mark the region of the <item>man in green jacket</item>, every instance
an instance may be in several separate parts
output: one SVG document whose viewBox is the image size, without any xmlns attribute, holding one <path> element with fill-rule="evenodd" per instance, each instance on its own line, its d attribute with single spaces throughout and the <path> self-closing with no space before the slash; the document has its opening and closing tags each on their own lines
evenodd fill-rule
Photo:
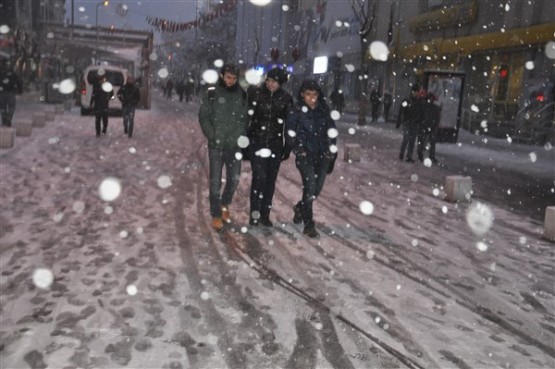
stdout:
<svg viewBox="0 0 555 369">
<path fill-rule="evenodd" d="M 210 186 L 209 190 L 210 212 L 212 219 L 212 225 L 215 230 L 222 230 L 224 222 L 231 223 L 231 218 L 229 208 L 233 195 L 237 188 L 239 182 L 241 167 L 241 159 L 239 143 L 242 139 L 246 139 L 248 120 L 246 92 L 238 85 L 239 69 L 235 64 L 225 64 L 221 70 L 219 81 L 215 86 L 210 86 L 202 98 L 199 113 L 199 121 L 204 135 L 208 141 Z M 222 171 L 225 164 L 226 170 L 226 183 L 223 193 L 221 193 L 222 181 Z"/>
</svg>

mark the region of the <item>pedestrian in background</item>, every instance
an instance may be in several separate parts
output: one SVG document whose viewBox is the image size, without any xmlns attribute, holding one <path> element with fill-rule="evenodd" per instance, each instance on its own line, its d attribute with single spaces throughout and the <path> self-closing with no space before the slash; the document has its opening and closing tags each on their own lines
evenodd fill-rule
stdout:
<svg viewBox="0 0 555 369">
<path fill-rule="evenodd" d="M 345 102 L 343 93 L 339 88 L 335 88 L 332 92 L 330 96 L 330 99 L 332 106 L 333 109 L 338 111 L 341 114 L 343 114 L 343 110 L 345 105 Z"/>
<path fill-rule="evenodd" d="M 174 83 L 172 79 L 171 78 L 167 80 L 166 87 L 165 93 L 166 91 L 166 97 L 167 99 L 171 99 L 172 98 L 172 94 L 174 86 Z"/>
<path fill-rule="evenodd" d="M 284 133 L 285 121 L 293 106 L 293 99 L 287 92 L 282 89 L 282 85 L 287 82 L 287 73 L 281 69 L 275 68 L 267 72 L 265 83 L 254 89 L 249 89 L 249 105 L 253 112 L 248 130 L 249 145 L 248 149 L 252 172 L 252 179 L 250 193 L 250 217 L 249 224 L 253 226 L 260 224 L 269 227 L 274 226 L 269 218 L 278 172 L 282 161 L 288 158 L 290 150 L 284 150 Z"/>
<path fill-rule="evenodd" d="M 96 136 L 99 137 L 101 132 L 105 135 L 107 133 L 108 121 L 109 102 L 114 95 L 113 91 L 113 87 L 106 79 L 105 75 L 100 75 L 97 79 L 96 83 L 94 84 L 90 103 L 95 113 L 95 120 Z M 102 121 L 102 132 L 101 129 L 101 119 Z"/>
<path fill-rule="evenodd" d="M 383 111 L 384 121 L 387 122 L 389 118 L 390 110 L 391 107 L 393 102 L 392 96 L 390 92 L 386 90 L 386 91 L 383 96 L 383 103 L 384 107 Z"/>
<path fill-rule="evenodd" d="M 371 92 L 370 98 L 371 106 L 372 122 L 376 122 L 378 118 L 379 113 L 379 109 L 381 102 L 381 96 L 379 92 L 375 89 L 374 88 Z"/>
<path fill-rule="evenodd" d="M 224 222 L 231 223 L 231 216 L 229 207 L 239 182 L 241 167 L 241 160 L 237 153 L 241 151 L 238 140 L 243 136 L 247 141 L 246 132 L 248 123 L 247 104 L 247 93 L 238 85 L 239 69 L 235 64 L 226 64 L 222 67 L 219 80 L 215 86 L 210 86 L 202 98 L 199 113 L 199 121 L 204 135 L 208 142 L 209 164 L 209 190 L 210 212 L 212 219 L 212 225 L 215 230 L 222 230 Z M 222 181 L 222 172 L 224 165 L 226 169 L 226 183 L 223 193 L 221 193 Z"/>
<path fill-rule="evenodd" d="M 417 151 L 419 160 L 424 161 L 424 150 L 428 142 L 429 148 L 429 158 L 434 162 L 436 162 L 435 153 L 437 132 L 440 120 L 441 112 L 441 108 L 436 101 L 435 95 L 432 93 L 428 93 L 423 106 L 423 119 L 419 130 Z"/>
<path fill-rule="evenodd" d="M 422 103 L 418 96 L 420 89 L 420 84 L 414 84 L 411 88 L 410 96 L 401 103 L 397 121 L 396 128 L 402 126 L 403 132 L 403 136 L 399 156 L 400 161 L 404 159 L 405 150 L 407 149 L 407 162 L 415 162 L 412 158 L 415 142 L 423 117 L 423 110 Z"/>
<path fill-rule="evenodd" d="M 124 134 L 128 135 L 129 138 L 131 138 L 133 134 L 135 112 L 136 108 L 140 101 L 140 91 L 138 87 L 134 84 L 134 79 L 132 75 L 128 75 L 127 80 L 125 85 L 121 87 L 117 94 L 122 104 L 123 123 L 124 129 Z"/>
<path fill-rule="evenodd" d="M 184 88 L 185 98 L 187 103 L 191 101 L 192 99 L 192 95 L 194 92 L 194 83 L 190 76 L 186 82 Z"/>
<path fill-rule="evenodd" d="M 16 109 L 16 94 L 20 94 L 23 93 L 23 86 L 21 80 L 11 67 L 10 61 L 6 58 L 2 58 L 0 66 L 0 102 L 2 125 L 10 127 L 12 123 L 13 116 Z"/>
<path fill-rule="evenodd" d="M 319 238 L 313 218 L 313 202 L 322 191 L 327 173 L 331 173 L 337 155 L 336 140 L 337 132 L 335 123 L 330 116 L 330 110 L 325 100 L 319 85 L 314 80 L 305 80 L 301 85 L 298 95 L 298 103 L 294 111 L 289 114 L 286 123 L 286 142 L 295 154 L 295 164 L 301 175 L 303 187 L 302 199 L 294 207 L 294 223 L 298 224 L 304 222 L 303 234 L 312 238 Z"/>
<path fill-rule="evenodd" d="M 179 102 L 182 102 L 185 90 L 185 85 L 183 79 L 180 79 L 176 84 L 176 93 L 177 93 L 179 98 Z"/>
</svg>

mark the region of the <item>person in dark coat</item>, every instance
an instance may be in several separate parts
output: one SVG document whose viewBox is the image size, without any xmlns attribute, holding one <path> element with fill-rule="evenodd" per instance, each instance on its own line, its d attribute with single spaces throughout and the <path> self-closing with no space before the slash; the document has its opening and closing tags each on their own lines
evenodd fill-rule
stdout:
<svg viewBox="0 0 555 369">
<path fill-rule="evenodd" d="M 385 122 L 387 122 L 389 118 L 390 110 L 391 107 L 393 102 L 392 95 L 388 92 L 390 91 L 386 91 L 383 96 L 383 106 L 384 104 L 383 114 Z"/>
<path fill-rule="evenodd" d="M 181 81 L 178 81 L 175 88 L 176 88 L 176 93 L 177 93 L 179 98 L 179 102 L 182 102 L 185 90 L 185 84 L 183 80 L 179 80 Z"/>
<path fill-rule="evenodd" d="M 419 160 L 424 161 L 424 150 L 427 142 L 429 145 L 429 158 L 434 162 L 436 162 L 435 153 L 436 139 L 441 113 L 441 107 L 436 103 L 436 99 L 434 93 L 428 93 L 423 106 L 423 120 L 419 130 L 417 151 Z"/>
<path fill-rule="evenodd" d="M 113 90 L 113 86 L 107 81 L 105 76 L 101 75 L 93 86 L 93 90 L 90 103 L 95 113 L 95 120 L 96 136 L 99 137 L 101 132 L 101 119 L 102 121 L 102 134 L 107 134 L 109 102 L 114 95 Z"/>
<path fill-rule="evenodd" d="M 218 231 L 223 229 L 224 223 L 231 223 L 231 216 L 229 207 L 239 182 L 241 167 L 241 160 L 240 156 L 242 141 L 247 141 L 248 111 L 248 104 L 246 92 L 238 85 L 239 67 L 233 64 L 225 64 L 221 70 L 219 82 L 214 86 L 210 86 L 202 98 L 199 113 L 199 121 L 202 131 L 208 142 L 209 166 L 209 175 L 210 185 L 209 190 L 210 212 L 212 219 L 212 227 Z M 222 182 L 222 172 L 224 165 L 226 169 L 226 181 L 223 193 L 221 192 Z"/>
<path fill-rule="evenodd" d="M 249 145 L 248 149 L 252 172 L 252 178 L 250 194 L 250 225 L 255 226 L 259 224 L 269 227 L 274 226 L 269 218 L 277 177 L 281 162 L 289 157 L 289 151 L 284 150 L 284 133 L 285 121 L 293 106 L 293 98 L 280 87 L 287 82 L 288 77 L 286 72 L 279 68 L 275 68 L 268 71 L 265 82 L 262 86 L 249 90 L 249 105 L 253 112 L 248 131 Z"/>
<path fill-rule="evenodd" d="M 172 94 L 174 86 L 174 83 L 172 79 L 171 78 L 167 80 L 166 87 L 165 93 L 166 91 L 166 97 L 167 99 L 171 99 L 172 98 Z"/>
<path fill-rule="evenodd" d="M 191 101 L 192 99 L 192 95 L 194 92 L 194 84 L 193 80 L 189 77 L 185 83 L 184 89 L 185 97 L 187 103 Z"/>
<path fill-rule="evenodd" d="M 380 103 L 381 105 L 381 96 L 379 92 L 375 89 L 374 88 L 371 92 L 370 98 L 371 106 L 372 122 L 376 122 L 378 118 Z"/>
<path fill-rule="evenodd" d="M 302 199 L 294 207 L 294 223 L 298 224 L 304 222 L 303 234 L 312 238 L 319 238 L 313 219 L 313 202 L 322 191 L 327 173 L 331 173 L 337 154 L 336 140 L 337 132 L 335 122 L 330 116 L 330 109 L 327 104 L 318 83 L 312 80 L 305 80 L 301 85 L 298 95 L 298 103 L 294 111 L 289 114 L 286 123 L 286 142 L 295 154 L 295 163 L 301 175 L 303 187 Z"/>
<path fill-rule="evenodd" d="M 123 124 L 124 128 L 124 134 L 128 135 L 129 138 L 131 138 L 133 134 L 135 112 L 136 108 L 140 101 L 140 91 L 138 87 L 134 84 L 133 76 L 128 75 L 127 80 L 125 85 L 121 87 L 117 94 L 118 97 L 122 103 Z"/>
<path fill-rule="evenodd" d="M 22 82 L 18 75 L 11 69 L 9 61 L 4 57 L 1 62 L 0 71 L 1 71 L 0 92 L 0 102 L 2 125 L 10 127 L 12 123 L 13 116 L 16 108 L 16 94 L 21 94 L 23 91 L 23 87 Z"/>
<path fill-rule="evenodd" d="M 404 159 L 404 155 L 408 144 L 407 157 L 406 162 L 415 162 L 412 158 L 415 142 L 423 117 L 423 110 L 422 103 L 418 97 L 420 88 L 419 84 L 414 84 L 411 89 L 411 94 L 409 98 L 402 101 L 400 108 L 396 127 L 398 128 L 402 125 L 403 133 L 403 138 L 400 150 L 399 157 L 400 161 Z"/>
<path fill-rule="evenodd" d="M 336 110 L 341 114 L 343 114 L 343 110 L 345 105 L 345 101 L 343 93 L 340 89 L 336 88 L 332 92 L 330 96 L 330 100 L 332 105 L 332 108 Z"/>
</svg>

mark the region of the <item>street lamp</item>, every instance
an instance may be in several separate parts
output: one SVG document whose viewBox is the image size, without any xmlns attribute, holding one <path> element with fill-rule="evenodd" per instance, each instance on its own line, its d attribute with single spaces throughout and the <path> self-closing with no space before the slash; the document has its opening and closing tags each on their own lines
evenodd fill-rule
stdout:
<svg viewBox="0 0 555 369">
<path fill-rule="evenodd" d="M 109 5 L 109 1 L 107 0 L 105 0 L 98 3 L 97 2 L 96 8 L 95 25 L 96 30 L 96 34 L 97 44 L 99 40 L 98 19 L 98 10 L 100 5 L 107 6 Z"/>
</svg>

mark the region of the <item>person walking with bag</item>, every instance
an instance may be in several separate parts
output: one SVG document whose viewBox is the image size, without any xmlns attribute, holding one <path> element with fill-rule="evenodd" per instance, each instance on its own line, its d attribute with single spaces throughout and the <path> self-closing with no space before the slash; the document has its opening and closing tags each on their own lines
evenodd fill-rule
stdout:
<svg viewBox="0 0 555 369">
<path fill-rule="evenodd" d="M 272 202 L 278 173 L 282 161 L 288 158 L 290 150 L 284 149 L 284 133 L 285 121 L 293 106 L 293 99 L 287 92 L 282 89 L 282 85 L 287 82 L 287 73 L 281 69 L 275 68 L 268 71 L 265 82 L 262 86 L 249 90 L 249 105 L 253 111 L 248 131 L 249 144 L 248 152 L 252 170 L 252 178 L 250 194 L 250 217 L 249 224 L 253 226 L 260 224 L 269 227 L 274 226 L 269 217 L 272 206 Z"/>
<path fill-rule="evenodd" d="M 118 97 L 122 103 L 123 124 L 124 128 L 124 134 L 128 135 L 129 138 L 131 138 L 133 134 L 134 122 L 135 111 L 138 104 L 140 100 L 140 90 L 135 85 L 133 76 L 127 75 L 127 80 L 125 85 L 121 87 L 117 94 Z"/>
<path fill-rule="evenodd" d="M 312 238 L 319 238 L 313 219 L 313 202 L 323 189 L 326 175 L 331 173 L 337 156 L 336 138 L 337 132 L 335 123 L 330 116 L 330 109 L 325 101 L 320 86 L 314 80 L 305 80 L 301 85 L 298 95 L 298 103 L 295 110 L 289 114 L 286 123 L 286 142 L 295 154 L 295 162 L 302 179 L 303 188 L 302 199 L 293 207 L 294 215 L 293 222 L 297 224 L 304 222 L 303 234 Z"/>
<path fill-rule="evenodd" d="M 239 69 L 235 64 L 226 64 L 221 68 L 220 78 L 216 85 L 209 87 L 202 98 L 199 113 L 199 121 L 202 131 L 208 142 L 209 166 L 209 190 L 210 212 L 212 219 L 212 227 L 218 231 L 223 229 L 224 222 L 231 223 L 231 216 L 229 207 L 239 182 L 241 167 L 241 163 L 239 142 L 242 137 L 247 140 L 246 133 L 248 122 L 247 105 L 248 105 L 246 92 L 238 85 Z M 226 183 L 223 193 L 221 193 L 222 181 L 222 172 L 224 165 L 226 169 Z"/>
</svg>

